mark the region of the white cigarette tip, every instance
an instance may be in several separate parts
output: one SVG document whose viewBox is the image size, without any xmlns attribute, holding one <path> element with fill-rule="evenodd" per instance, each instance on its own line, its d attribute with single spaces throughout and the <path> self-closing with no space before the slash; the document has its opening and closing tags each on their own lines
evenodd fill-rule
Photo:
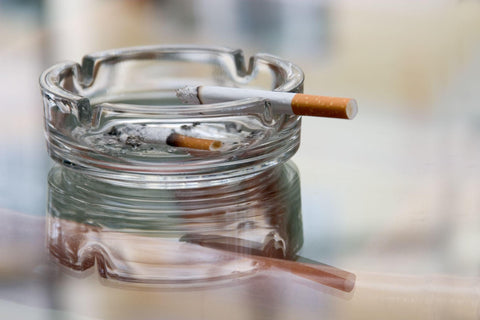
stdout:
<svg viewBox="0 0 480 320">
<path fill-rule="evenodd" d="M 347 104 L 346 111 L 348 119 L 352 119 L 357 115 L 358 111 L 358 105 L 356 101 L 357 100 L 352 99 L 351 98 Z"/>
<path fill-rule="evenodd" d="M 200 104 L 200 100 L 198 98 L 197 91 L 197 87 L 193 86 L 186 86 L 184 87 L 176 90 L 176 95 L 179 100 L 186 104 Z"/>
</svg>

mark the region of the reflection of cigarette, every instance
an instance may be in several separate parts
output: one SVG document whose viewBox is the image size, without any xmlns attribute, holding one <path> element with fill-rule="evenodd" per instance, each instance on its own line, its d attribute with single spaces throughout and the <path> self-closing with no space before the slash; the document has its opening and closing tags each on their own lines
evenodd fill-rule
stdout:
<svg viewBox="0 0 480 320">
<path fill-rule="evenodd" d="M 200 86 L 196 87 L 189 86 L 177 90 L 177 96 L 182 102 L 190 104 L 206 104 L 237 100 L 256 97 L 267 99 L 270 103 L 274 112 L 279 113 L 323 117 L 327 117 L 347 119 L 353 119 L 357 113 L 357 104 L 354 99 L 311 95 L 282 92 L 234 88 L 229 87 L 207 86 Z"/>
<path fill-rule="evenodd" d="M 222 142 L 215 140 L 199 138 L 192 137 L 176 133 L 172 133 L 166 138 L 166 143 L 171 146 L 180 147 L 203 150 L 217 150 L 222 146 Z"/>
<path fill-rule="evenodd" d="M 276 256 L 272 257 L 267 256 L 268 253 L 259 248 L 259 245 L 254 242 L 238 238 L 229 237 L 218 235 L 207 235 L 191 233 L 182 236 L 179 240 L 209 248 L 237 253 L 245 255 L 258 263 L 265 268 L 276 268 L 333 288 L 346 292 L 351 292 L 355 285 L 356 278 L 355 274 L 330 266 L 322 264 L 303 263 L 289 260 L 281 259 Z"/>
</svg>

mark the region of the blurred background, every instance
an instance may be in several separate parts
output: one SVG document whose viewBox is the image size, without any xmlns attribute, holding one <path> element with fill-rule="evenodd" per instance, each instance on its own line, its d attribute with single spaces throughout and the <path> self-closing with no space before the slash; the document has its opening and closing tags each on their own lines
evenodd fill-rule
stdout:
<svg viewBox="0 0 480 320">
<path fill-rule="evenodd" d="M 480 0 L 381 1 L 377 0 L 198 0 L 130 1 L 88 0 L 0 0 L 0 317 L 5 318 L 46 319 L 123 318 L 108 308 L 122 300 L 121 309 L 129 310 L 131 295 L 120 290 L 113 293 L 93 280 L 74 284 L 70 278 L 53 287 L 45 262 L 43 217 L 46 205 L 46 177 L 51 164 L 46 152 L 43 134 L 42 107 L 38 79 L 41 72 L 54 63 L 67 60 L 80 61 L 84 54 L 112 48 L 153 44 L 198 44 L 242 48 L 247 57 L 260 51 L 274 54 L 298 64 L 305 72 L 305 93 L 354 97 L 359 103 L 359 114 L 355 120 L 303 119 L 302 144 L 294 160 L 301 174 L 305 243 L 301 255 L 358 273 L 361 282 L 362 274 L 393 274 L 418 277 L 421 286 L 435 274 L 460 279 L 442 287 L 444 295 L 454 294 L 456 283 L 466 283 L 462 301 L 473 310 L 470 316 L 480 318 L 480 105 Z M 360 297 L 349 304 L 340 304 L 340 319 L 361 318 L 374 315 Z M 428 310 L 423 313 L 412 313 L 410 318 L 448 318 L 449 314 Z M 87 298 L 94 289 L 94 296 L 110 297 L 109 304 L 93 303 Z M 209 300 L 203 296 L 199 307 L 206 318 L 216 318 L 205 310 Z M 303 308 L 315 308 L 309 301 Z M 256 313 L 252 318 L 264 318 Z M 312 292 L 301 292 L 310 297 Z"/>
</svg>

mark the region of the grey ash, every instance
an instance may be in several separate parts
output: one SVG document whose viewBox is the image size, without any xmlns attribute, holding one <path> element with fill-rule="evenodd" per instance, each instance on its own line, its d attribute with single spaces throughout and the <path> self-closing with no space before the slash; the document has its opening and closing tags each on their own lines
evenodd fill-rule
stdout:
<svg viewBox="0 0 480 320">
<path fill-rule="evenodd" d="M 143 142 L 141 138 L 136 136 L 130 136 L 126 138 L 125 144 L 130 146 L 134 148 L 136 148 L 142 145 Z"/>
<path fill-rule="evenodd" d="M 194 122 L 190 125 L 182 125 L 180 128 L 185 131 L 189 131 L 198 126 L 202 123 L 199 122 Z"/>
<path fill-rule="evenodd" d="M 244 130 L 242 130 L 242 125 L 238 123 L 230 122 L 229 122 L 225 124 L 225 128 L 227 132 L 236 133 L 240 133 Z"/>
<path fill-rule="evenodd" d="M 116 137 L 117 140 L 135 149 L 141 146 L 144 142 L 141 136 L 137 135 L 138 132 L 134 130 L 131 130 L 123 128 L 118 128 L 114 126 L 110 127 L 112 128 L 105 134 L 111 137 Z"/>
<path fill-rule="evenodd" d="M 260 130 L 252 130 L 248 136 L 247 138 L 252 139 L 253 139 L 259 136 L 261 132 Z"/>
</svg>

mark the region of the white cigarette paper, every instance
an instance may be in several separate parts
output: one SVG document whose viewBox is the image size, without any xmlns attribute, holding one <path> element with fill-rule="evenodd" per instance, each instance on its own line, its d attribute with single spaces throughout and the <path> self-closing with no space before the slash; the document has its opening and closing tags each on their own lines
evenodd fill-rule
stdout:
<svg viewBox="0 0 480 320">
<path fill-rule="evenodd" d="M 348 119 L 353 119 L 356 115 L 358 110 L 357 103 L 354 99 L 348 98 L 329 97 L 285 92 L 279 92 L 249 89 L 214 86 L 200 86 L 196 87 L 188 86 L 177 90 L 177 97 L 183 102 L 189 104 L 207 104 L 238 100 L 257 97 L 265 99 L 269 101 L 275 113 L 294 115 L 299 115 Z"/>
</svg>

